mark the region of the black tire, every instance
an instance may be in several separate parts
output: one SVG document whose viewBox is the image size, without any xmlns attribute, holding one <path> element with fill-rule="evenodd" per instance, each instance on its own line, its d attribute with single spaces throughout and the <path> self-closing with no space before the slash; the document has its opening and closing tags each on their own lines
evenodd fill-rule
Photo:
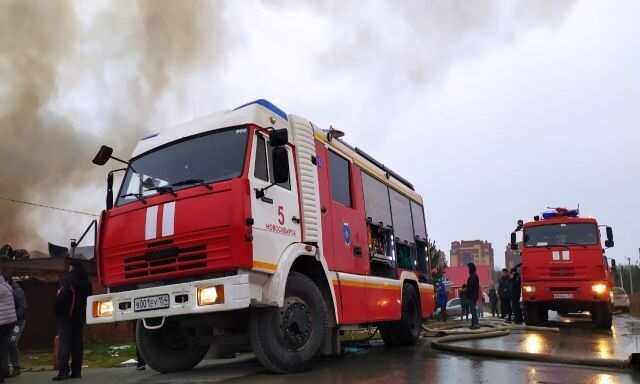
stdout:
<svg viewBox="0 0 640 384">
<path fill-rule="evenodd" d="M 286 283 L 284 304 L 282 308 L 256 308 L 252 311 L 249 330 L 251 344 L 254 352 L 259 361 L 269 370 L 278 373 L 287 373 L 304 371 L 310 368 L 312 360 L 318 353 L 328 335 L 329 325 L 329 314 L 327 305 L 320 290 L 312 280 L 301 273 L 291 272 Z"/>
<path fill-rule="evenodd" d="M 611 308 L 607 303 L 602 303 L 596 305 L 592 312 L 592 320 L 596 327 L 602 329 L 610 329 L 612 325 L 612 313 Z"/>
<path fill-rule="evenodd" d="M 379 328 L 381 336 L 386 346 L 396 346 L 415 345 L 419 340 L 422 329 L 422 317 L 419 297 L 414 286 L 410 284 L 405 284 L 403 288 L 403 295 L 401 319 L 397 322 L 380 324 Z"/>
<path fill-rule="evenodd" d="M 209 345 L 201 345 L 197 343 L 195 338 L 188 335 L 185 329 L 180 326 L 179 322 L 167 319 L 164 326 L 157 330 L 149 330 L 145 328 L 141 321 L 138 321 L 136 331 L 136 341 L 138 350 L 140 354 L 151 368 L 161 373 L 168 373 L 189 370 L 201 362 L 209 349 Z"/>
<path fill-rule="evenodd" d="M 543 323 L 547 323 L 548 321 L 548 308 L 543 305 L 541 305 L 539 309 L 539 318 L 542 324 Z"/>
<path fill-rule="evenodd" d="M 378 326 L 379 331 L 382 339 L 386 347 L 390 347 L 398 345 L 400 343 L 396 340 L 395 333 L 395 323 L 383 323 Z"/>
<path fill-rule="evenodd" d="M 535 303 L 527 303 L 524 308 L 525 316 L 525 324 L 534 326 L 540 324 L 541 320 L 540 318 L 541 312 L 539 306 Z"/>
</svg>

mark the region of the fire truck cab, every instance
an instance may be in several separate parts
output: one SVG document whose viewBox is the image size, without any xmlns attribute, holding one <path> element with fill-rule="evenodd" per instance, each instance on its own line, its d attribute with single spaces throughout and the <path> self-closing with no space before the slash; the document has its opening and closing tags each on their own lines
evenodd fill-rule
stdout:
<svg viewBox="0 0 640 384">
<path fill-rule="evenodd" d="M 554 310 L 563 315 L 568 313 L 587 311 L 591 313 L 593 321 L 598 328 L 610 328 L 612 321 L 612 276 L 605 252 L 605 248 L 614 247 L 612 227 L 606 227 L 606 240 L 604 249 L 601 243 L 600 227 L 595 219 L 580 217 L 578 210 L 571 210 L 563 208 L 555 208 L 551 211 L 544 212 L 542 218 L 535 216 L 533 221 L 525 222 L 519 221 L 516 231 L 522 231 L 522 242 L 517 244 L 515 231 L 511 235 L 511 248 L 521 252 L 522 272 L 522 299 L 524 307 L 525 323 L 533 325 L 547 321 L 548 310 Z"/>
<path fill-rule="evenodd" d="M 344 143 L 338 130 L 321 130 L 303 117 L 288 114 L 264 99 L 144 137 L 137 145 L 129 162 L 115 158 L 111 148 L 103 146 L 93 162 L 101 166 L 111 159 L 126 163 L 126 167 L 109 172 L 107 180 L 107 207 L 100 217 L 96 250 L 99 276 L 108 293 L 88 297 L 87 323 L 92 324 L 137 320 L 137 347 L 149 365 L 160 373 L 189 369 L 199 363 L 212 346 L 227 355 L 251 349 L 266 368 L 276 372 L 293 372 L 308 368 L 316 355 L 340 353 L 339 329 L 346 327 L 376 325 L 388 345 L 414 345 L 420 335 L 422 320 L 430 315 L 435 307 L 425 248 L 427 236 L 422 199 L 409 182 L 359 149 Z M 113 173 L 124 172 L 122 184 L 114 199 Z"/>
</svg>

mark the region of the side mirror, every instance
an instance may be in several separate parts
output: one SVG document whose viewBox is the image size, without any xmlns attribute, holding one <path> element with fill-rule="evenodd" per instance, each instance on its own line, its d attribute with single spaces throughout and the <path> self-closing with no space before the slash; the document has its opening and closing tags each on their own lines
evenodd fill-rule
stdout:
<svg viewBox="0 0 640 384">
<path fill-rule="evenodd" d="M 281 129 L 279 129 L 271 131 L 269 137 L 269 144 L 273 147 L 279 147 L 288 144 L 288 130 L 285 128 Z"/>
<path fill-rule="evenodd" d="M 274 183 L 279 184 L 287 182 L 289 179 L 289 170 L 288 153 L 286 148 L 282 146 L 276 146 L 272 151 L 272 157 L 273 163 Z"/>
<path fill-rule="evenodd" d="M 113 206 L 114 202 L 113 201 L 113 183 L 114 179 L 113 172 L 109 172 L 107 178 L 107 184 L 106 205 L 106 209 L 109 210 L 114 207 Z"/>
<path fill-rule="evenodd" d="M 606 230 L 606 235 L 607 239 L 605 241 L 605 247 L 609 248 L 614 247 L 613 232 L 611 227 L 607 225 Z"/>
<path fill-rule="evenodd" d="M 113 148 L 112 148 L 108 146 L 102 145 L 98 152 L 92 161 L 95 164 L 101 166 L 105 164 L 111 157 L 113 153 Z"/>
<path fill-rule="evenodd" d="M 517 240 L 515 231 L 511 233 L 510 245 L 512 250 L 517 250 L 518 248 Z"/>
</svg>

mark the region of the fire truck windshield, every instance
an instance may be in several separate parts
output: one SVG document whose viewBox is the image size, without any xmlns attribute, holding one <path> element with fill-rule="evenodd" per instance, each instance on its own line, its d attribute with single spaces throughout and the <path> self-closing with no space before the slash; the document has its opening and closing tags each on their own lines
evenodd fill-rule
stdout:
<svg viewBox="0 0 640 384">
<path fill-rule="evenodd" d="M 247 128 L 233 128 L 188 138 L 150 151 L 132 160 L 125 176 L 116 205 L 121 205 L 160 193 L 186 187 L 239 177 L 242 172 L 247 142 L 248 132 Z"/>
<path fill-rule="evenodd" d="M 573 224 L 552 224 L 529 227 L 525 229 L 524 236 L 525 243 L 527 247 L 568 246 L 566 245 L 594 245 L 598 243 L 598 232 L 595 224 L 583 223 L 577 223 Z"/>
</svg>

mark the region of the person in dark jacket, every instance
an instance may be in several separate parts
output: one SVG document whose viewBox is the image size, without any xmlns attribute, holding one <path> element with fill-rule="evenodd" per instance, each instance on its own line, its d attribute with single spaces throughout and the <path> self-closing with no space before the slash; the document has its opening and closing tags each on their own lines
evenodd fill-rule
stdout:
<svg viewBox="0 0 640 384">
<path fill-rule="evenodd" d="M 13 277 L 9 277 L 5 280 L 12 286 L 16 313 L 17 321 L 12 331 L 9 341 L 9 361 L 12 371 L 10 375 L 11 377 L 20 375 L 21 371 L 18 355 L 18 344 L 25 327 L 26 321 L 26 314 L 28 306 L 24 291 L 18 282 Z"/>
<path fill-rule="evenodd" d="M 513 313 L 514 321 L 517 324 L 522 324 L 523 320 L 520 302 L 521 294 L 521 279 L 516 267 L 511 270 L 510 288 L 511 300 L 511 309 Z"/>
<path fill-rule="evenodd" d="M 8 362 L 8 345 L 10 336 L 17 319 L 15 309 L 15 304 L 13 296 L 13 291 L 10 285 L 5 281 L 4 276 L 0 273 L 0 383 L 4 383 L 4 378 L 9 375 Z"/>
<path fill-rule="evenodd" d="M 499 281 L 498 293 L 499 295 L 501 307 L 501 317 L 507 321 L 511 321 L 511 306 L 510 283 L 509 272 L 505 267 L 502 271 L 502 275 Z"/>
<path fill-rule="evenodd" d="M 86 316 L 86 299 L 91 293 L 91 285 L 84 267 L 80 261 L 72 260 L 69 265 L 69 272 L 62 278 L 56 298 L 55 307 L 58 329 L 59 344 L 58 357 L 58 375 L 53 378 L 54 381 L 63 380 L 70 378 L 80 378 L 83 355 L 83 332 Z M 68 365 L 71 357 L 71 369 Z"/>
<path fill-rule="evenodd" d="M 494 286 L 492 286 L 489 292 L 489 298 L 492 315 L 492 317 L 496 317 L 496 315 L 498 312 L 497 307 L 498 301 L 498 297 L 497 292 Z"/>
<path fill-rule="evenodd" d="M 464 319 L 466 315 L 466 319 L 468 319 L 468 313 L 469 315 L 468 306 L 468 302 L 466 294 L 466 284 L 463 284 L 459 291 L 459 296 L 461 308 L 461 313 L 460 311 L 461 319 L 459 320 L 464 320 Z"/>
<path fill-rule="evenodd" d="M 467 298 L 472 318 L 471 323 L 471 328 L 475 329 L 479 328 L 478 313 L 478 308 L 479 295 L 481 294 L 480 289 L 479 279 L 476 271 L 476 267 L 474 263 L 468 263 L 469 275 L 467 281 Z"/>
</svg>

